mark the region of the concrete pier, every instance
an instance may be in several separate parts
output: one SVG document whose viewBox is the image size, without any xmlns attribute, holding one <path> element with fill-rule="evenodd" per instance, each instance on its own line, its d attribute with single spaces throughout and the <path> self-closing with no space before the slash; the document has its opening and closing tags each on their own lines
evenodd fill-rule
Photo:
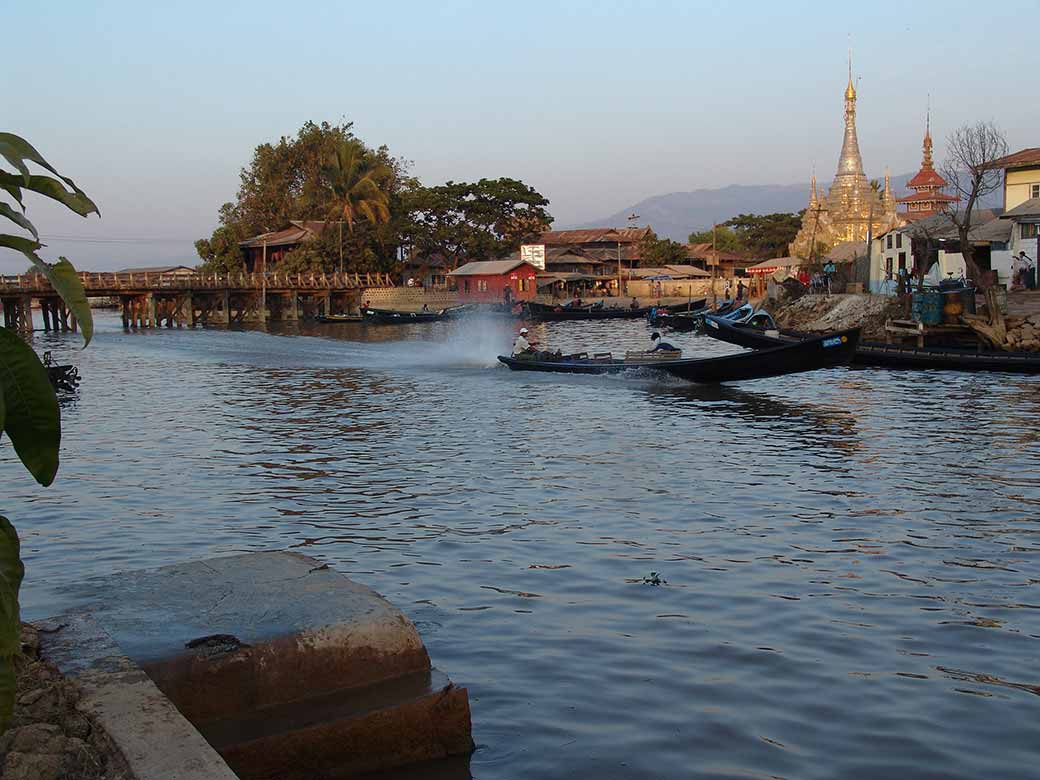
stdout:
<svg viewBox="0 0 1040 780">
<path fill-rule="evenodd" d="M 91 619 L 129 661 L 138 666 L 242 779 L 341 777 L 472 751 L 468 695 L 431 666 L 418 632 L 406 616 L 369 588 L 359 585 L 309 557 L 293 553 L 279 552 L 231 556 L 112 576 L 86 584 L 94 602 L 86 609 Z M 43 654 L 54 646 L 58 668 L 71 668 L 75 654 L 60 631 L 44 635 Z"/>
</svg>

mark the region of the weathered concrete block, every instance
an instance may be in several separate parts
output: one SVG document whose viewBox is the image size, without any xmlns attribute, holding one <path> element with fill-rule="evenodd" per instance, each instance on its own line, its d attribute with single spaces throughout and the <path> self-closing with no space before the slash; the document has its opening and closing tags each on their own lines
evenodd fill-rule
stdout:
<svg viewBox="0 0 1040 780">
<path fill-rule="evenodd" d="M 302 554 L 277 552 L 239 555 L 116 575 L 89 583 L 91 615 L 118 646 L 205 736 L 242 778 L 291 777 L 336 777 L 472 751 L 467 692 L 433 669 L 418 633 L 406 616 L 379 595 Z"/>
</svg>

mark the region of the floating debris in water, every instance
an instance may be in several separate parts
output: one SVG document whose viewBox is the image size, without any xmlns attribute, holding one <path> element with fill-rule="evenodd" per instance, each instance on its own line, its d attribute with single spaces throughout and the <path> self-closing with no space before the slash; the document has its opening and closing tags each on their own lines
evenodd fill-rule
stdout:
<svg viewBox="0 0 1040 780">
<path fill-rule="evenodd" d="M 667 580 L 663 579 L 658 573 L 652 571 L 649 576 L 645 576 L 642 580 L 643 584 L 647 584 L 656 586 L 660 585 L 667 584 Z"/>
</svg>

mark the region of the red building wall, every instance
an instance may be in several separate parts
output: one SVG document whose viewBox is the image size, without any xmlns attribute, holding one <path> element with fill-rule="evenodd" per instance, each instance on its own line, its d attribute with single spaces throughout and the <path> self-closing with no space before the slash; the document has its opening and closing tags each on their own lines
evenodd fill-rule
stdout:
<svg viewBox="0 0 1040 780">
<path fill-rule="evenodd" d="M 505 288 L 510 287 L 512 300 L 533 300 L 537 294 L 536 279 L 537 269 L 529 265 L 523 265 L 507 273 L 498 275 L 474 275 L 457 277 L 456 282 L 460 300 L 470 302 L 498 303 L 503 301 Z"/>
</svg>

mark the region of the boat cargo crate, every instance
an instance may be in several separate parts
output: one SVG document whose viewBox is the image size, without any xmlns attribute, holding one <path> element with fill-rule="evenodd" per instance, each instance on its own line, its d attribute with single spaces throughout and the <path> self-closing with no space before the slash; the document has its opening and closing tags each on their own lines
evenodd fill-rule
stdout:
<svg viewBox="0 0 1040 780">
<path fill-rule="evenodd" d="M 942 323 L 943 313 L 943 297 L 941 293 L 935 292 L 913 293 L 911 312 L 913 320 L 924 325 L 936 325 Z"/>
</svg>

